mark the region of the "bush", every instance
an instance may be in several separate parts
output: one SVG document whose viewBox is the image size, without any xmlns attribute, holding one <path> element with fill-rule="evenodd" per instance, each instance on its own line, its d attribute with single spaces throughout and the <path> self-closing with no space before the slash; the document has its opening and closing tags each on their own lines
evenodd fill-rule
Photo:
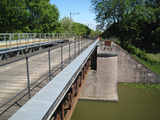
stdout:
<svg viewBox="0 0 160 120">
<path fill-rule="evenodd" d="M 148 62 L 153 65 L 155 64 L 156 65 L 160 65 L 160 62 L 154 59 L 149 57 L 148 55 L 147 57 L 147 54 L 145 50 L 141 50 L 138 48 L 137 48 L 133 45 L 127 44 L 129 45 L 123 45 L 123 48 L 127 50 L 130 54 L 134 55 L 134 54 L 141 58 L 142 59 Z"/>
</svg>

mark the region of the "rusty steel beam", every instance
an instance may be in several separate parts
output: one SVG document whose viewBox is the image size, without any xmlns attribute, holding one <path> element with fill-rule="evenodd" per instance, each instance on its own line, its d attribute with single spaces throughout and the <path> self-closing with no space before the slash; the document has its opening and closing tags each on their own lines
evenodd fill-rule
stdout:
<svg viewBox="0 0 160 120">
<path fill-rule="evenodd" d="M 71 117 L 73 112 L 76 105 L 81 91 L 85 82 L 86 78 L 87 75 L 90 70 L 91 67 L 90 66 L 91 59 L 88 59 L 88 60 L 85 65 L 81 71 L 79 75 L 71 87 L 67 94 L 67 98 L 66 96 L 62 101 L 62 102 L 58 108 L 59 111 L 55 112 L 57 113 L 53 115 L 51 119 L 52 120 L 70 120 Z"/>
</svg>

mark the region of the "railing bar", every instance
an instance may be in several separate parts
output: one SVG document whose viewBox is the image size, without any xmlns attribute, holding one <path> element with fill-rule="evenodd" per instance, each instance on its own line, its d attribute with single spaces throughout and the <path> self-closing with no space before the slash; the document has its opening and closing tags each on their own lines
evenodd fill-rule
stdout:
<svg viewBox="0 0 160 120">
<path fill-rule="evenodd" d="M 29 73 L 29 68 L 28 61 L 28 57 L 26 55 L 26 63 L 27 75 L 28 88 L 29 96 L 29 100 L 31 98 L 30 93 L 30 86 Z"/>
<path fill-rule="evenodd" d="M 25 57 L 21 57 L 23 58 L 19 58 L 15 60 L 4 63 L 0 64 L 0 66 L 3 66 L 14 62 L 27 58 Z M 40 51 L 37 53 L 33 53 L 32 55 L 28 55 L 28 58 L 33 56 L 49 51 L 47 50 L 43 50 L 45 51 Z M 53 48 L 49 49 L 50 50 L 56 49 L 62 46 L 65 46 L 69 44 L 69 43 L 66 43 L 65 45 L 57 46 Z M 72 43 L 70 43 L 70 44 L 74 44 Z M 76 42 L 78 42 L 77 40 Z"/>
<path fill-rule="evenodd" d="M 70 42 L 69 44 L 69 64 L 70 62 Z"/>
<path fill-rule="evenodd" d="M 63 46 L 61 46 L 61 70 L 63 70 Z"/>
<path fill-rule="evenodd" d="M 23 92 L 29 87 L 26 88 L 19 93 L 7 102 L 1 106 L 0 107 L 1 108 L 12 100 Z M 45 75 L 44 75 L 36 81 L 33 83 L 29 85 L 31 86 L 41 79 L 42 78 L 48 74 L 47 72 Z M 60 65 L 61 64 L 58 65 L 51 70 L 51 71 Z M 74 58 L 74 55 L 71 55 L 71 58 Z M 91 44 L 92 43 L 88 43 L 87 45 Z M 22 58 L 21 57 L 21 59 L 22 59 Z M 67 59 L 68 59 L 68 58 L 67 57 Z M 66 61 L 66 60 L 65 59 L 65 61 Z M 64 63 L 65 63 L 65 62 L 64 61 Z M 53 73 L 52 72 L 52 74 L 53 74 Z"/>
<path fill-rule="evenodd" d="M 1 106 L 0 107 L 1 108 L 5 105 L 11 101 L 15 98 L 29 88 L 27 86 L 25 89 L 20 92 L 8 101 L 4 104 Z M 40 78 L 36 80 L 36 81 L 29 85 L 32 86 L 33 85 L 41 79 L 49 73 L 44 74 L 41 78 Z M 52 69 L 51 71 L 52 71 L 58 67 L 59 65 L 60 67 L 61 63 L 59 64 Z M 71 55 L 71 58 L 74 58 L 74 55 Z M 59 69 L 61 67 L 57 68 Z M 68 59 L 68 58 L 67 57 L 67 59 Z M 66 60 L 65 59 L 65 61 L 66 61 Z M 56 71 L 55 70 L 55 72 L 56 72 Z M 53 73 L 52 72 L 52 74 L 53 74 Z"/>
<path fill-rule="evenodd" d="M 49 79 L 51 82 L 51 69 L 50 71 L 51 67 L 50 63 L 51 65 L 50 60 L 50 50 L 48 50 L 48 54 L 49 66 Z"/>
</svg>

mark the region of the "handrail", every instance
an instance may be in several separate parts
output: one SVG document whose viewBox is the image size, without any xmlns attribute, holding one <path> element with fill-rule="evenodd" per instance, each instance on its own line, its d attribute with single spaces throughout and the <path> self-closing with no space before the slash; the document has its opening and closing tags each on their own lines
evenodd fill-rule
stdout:
<svg viewBox="0 0 160 120">
<path fill-rule="evenodd" d="M 45 86 L 34 96 L 24 105 L 8 120 L 15 120 L 19 119 L 28 120 L 33 120 L 50 119 L 51 115 L 52 114 L 54 113 L 58 106 L 61 102 L 67 92 L 77 77 L 83 67 L 89 58 L 96 47 L 97 44 L 99 40 L 97 40 L 93 43 L 83 52 L 73 61 L 65 68 L 54 78 Z"/>
</svg>

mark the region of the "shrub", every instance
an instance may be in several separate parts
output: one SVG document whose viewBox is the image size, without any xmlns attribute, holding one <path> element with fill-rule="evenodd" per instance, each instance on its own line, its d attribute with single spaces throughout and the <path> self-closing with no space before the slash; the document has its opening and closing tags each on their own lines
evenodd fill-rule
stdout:
<svg viewBox="0 0 160 120">
<path fill-rule="evenodd" d="M 127 50 L 130 54 L 134 54 L 141 58 L 142 59 L 148 62 L 153 65 L 153 64 L 160 65 L 160 61 L 154 60 L 156 59 L 151 58 L 148 56 L 147 55 L 146 51 L 144 50 L 140 50 L 140 49 L 135 47 L 134 45 L 126 44 L 122 46 L 124 47 L 123 48 Z"/>
</svg>

